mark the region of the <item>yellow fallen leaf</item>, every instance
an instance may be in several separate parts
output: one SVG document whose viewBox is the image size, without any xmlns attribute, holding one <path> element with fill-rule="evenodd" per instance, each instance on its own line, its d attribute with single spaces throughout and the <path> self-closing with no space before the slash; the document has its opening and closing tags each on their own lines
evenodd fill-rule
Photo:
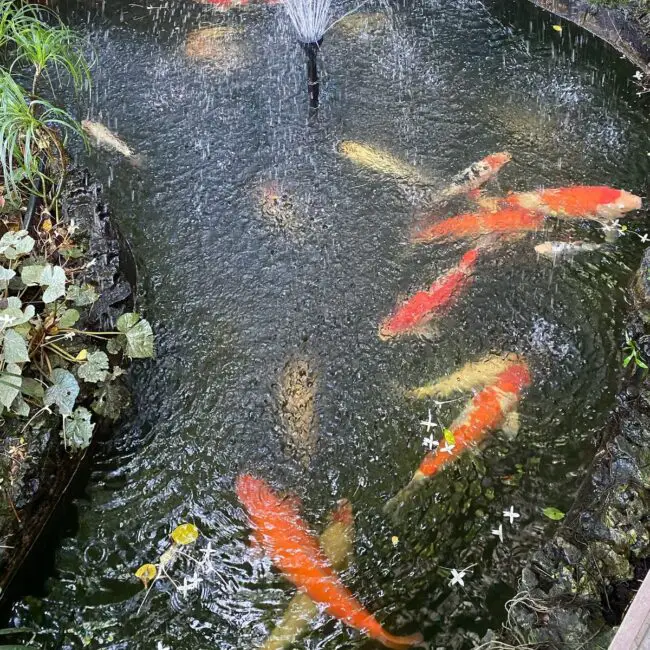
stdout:
<svg viewBox="0 0 650 650">
<path fill-rule="evenodd" d="M 554 31 L 559 32 L 557 33 L 562 33 L 562 26 L 560 25 L 553 25 L 552 27 Z"/>
<path fill-rule="evenodd" d="M 75 361 L 83 361 L 87 360 L 88 354 L 88 353 L 87 349 L 82 349 L 77 355 L 75 358 Z"/>
<path fill-rule="evenodd" d="M 46 219 L 45 219 L 41 225 L 42 230 L 46 232 L 49 232 L 52 228 L 52 224 L 51 220 L 48 218 Z"/>
<path fill-rule="evenodd" d="M 135 573 L 135 576 L 139 578 L 143 583 L 146 589 L 151 581 L 154 580 L 157 574 L 157 568 L 152 564 L 148 563 L 139 567 Z"/>
<path fill-rule="evenodd" d="M 444 429 L 443 430 L 443 435 L 445 440 L 448 445 L 455 445 L 455 437 L 453 433 L 450 429 L 446 428 Z"/>
<path fill-rule="evenodd" d="M 180 525 L 171 532 L 171 539 L 178 544 L 185 545 L 193 543 L 197 540 L 199 533 L 197 527 L 190 523 Z"/>
<path fill-rule="evenodd" d="M 398 544 L 399 540 L 398 536 L 392 536 L 391 541 L 394 546 L 395 546 Z"/>
</svg>

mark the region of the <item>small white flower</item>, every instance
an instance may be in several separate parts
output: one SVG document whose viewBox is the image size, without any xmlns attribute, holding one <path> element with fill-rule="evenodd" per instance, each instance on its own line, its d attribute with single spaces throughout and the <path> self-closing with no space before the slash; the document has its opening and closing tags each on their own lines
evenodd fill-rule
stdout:
<svg viewBox="0 0 650 650">
<path fill-rule="evenodd" d="M 213 573 L 216 571 L 212 557 L 218 554 L 212 547 L 211 541 L 210 543 L 209 541 L 207 547 L 201 551 L 202 555 L 201 560 L 199 564 L 200 568 L 204 570 L 204 572 L 208 574 Z"/>
<path fill-rule="evenodd" d="M 435 449 L 434 448 L 439 446 L 439 442 L 435 439 L 433 435 L 430 436 L 423 439 L 423 445 L 431 450 Z"/>
<path fill-rule="evenodd" d="M 650 234 L 646 233 L 639 237 L 642 243 L 646 243 L 650 238 Z"/>
<path fill-rule="evenodd" d="M 200 583 L 200 579 L 198 575 L 194 574 L 188 581 L 187 577 L 184 578 L 183 583 L 178 589 L 178 590 L 181 595 L 186 596 L 189 592 L 197 589 Z"/>
<path fill-rule="evenodd" d="M 428 434 L 430 430 L 433 426 L 434 427 L 438 426 L 437 423 L 432 420 L 432 416 L 430 408 L 428 411 L 428 420 L 426 421 L 420 421 L 421 425 L 427 428 L 427 432 Z"/>
<path fill-rule="evenodd" d="M 638 80 L 642 80 L 643 78 L 643 74 L 639 69 L 632 77 Z"/>
<path fill-rule="evenodd" d="M 63 338 L 67 340 L 71 340 L 75 337 L 76 333 L 74 332 L 68 332 L 63 335 Z"/>
<path fill-rule="evenodd" d="M 79 228 L 78 224 L 77 226 L 74 219 L 71 219 L 69 224 L 67 228 L 69 235 L 73 235 Z"/>
<path fill-rule="evenodd" d="M 170 650 L 172 649 L 168 646 L 163 646 L 162 642 L 160 641 L 157 642 L 156 650 Z"/>
<path fill-rule="evenodd" d="M 453 450 L 455 447 L 454 443 L 450 445 L 450 444 L 446 442 L 444 446 L 440 448 L 440 452 L 447 453 L 451 455 Z"/>
<path fill-rule="evenodd" d="M 457 584 L 464 586 L 464 581 L 463 579 L 466 574 L 466 569 L 459 571 L 455 569 L 451 569 L 452 578 L 450 581 L 450 586 Z"/>
<path fill-rule="evenodd" d="M 503 511 L 503 515 L 505 518 L 509 518 L 511 524 L 513 523 L 515 519 L 520 517 L 520 514 L 515 512 L 514 510 L 514 506 L 511 506 L 509 510 L 505 510 Z"/>
<path fill-rule="evenodd" d="M 500 541 L 503 542 L 503 526 L 501 523 L 498 528 L 499 529 L 492 529 L 491 531 L 492 535 L 499 537 Z"/>
<path fill-rule="evenodd" d="M 608 232 L 614 229 L 611 225 L 607 223 L 603 223 L 602 225 L 601 223 L 601 227 L 604 232 Z"/>
<path fill-rule="evenodd" d="M 617 219 L 613 221 L 611 225 L 612 228 L 619 229 L 620 227 L 620 221 L 621 220 Z"/>
</svg>

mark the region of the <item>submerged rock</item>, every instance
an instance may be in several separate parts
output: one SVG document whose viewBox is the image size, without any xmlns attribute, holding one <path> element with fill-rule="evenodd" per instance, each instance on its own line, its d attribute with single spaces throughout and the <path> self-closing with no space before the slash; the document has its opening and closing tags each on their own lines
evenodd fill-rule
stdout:
<svg viewBox="0 0 650 650">
<path fill-rule="evenodd" d="M 311 361 L 307 358 L 292 358 L 285 365 L 282 371 L 277 391 L 277 403 L 284 442 L 285 453 L 299 461 L 307 469 L 315 453 L 318 440 L 318 431 L 315 407 L 315 398 L 317 379 L 317 374 Z"/>
<path fill-rule="evenodd" d="M 304 224 L 297 210 L 292 192 L 286 187 L 274 180 L 263 184 L 258 191 L 258 198 L 260 213 L 265 222 L 274 230 L 281 232 L 295 240 L 302 240 L 304 233 Z"/>
</svg>

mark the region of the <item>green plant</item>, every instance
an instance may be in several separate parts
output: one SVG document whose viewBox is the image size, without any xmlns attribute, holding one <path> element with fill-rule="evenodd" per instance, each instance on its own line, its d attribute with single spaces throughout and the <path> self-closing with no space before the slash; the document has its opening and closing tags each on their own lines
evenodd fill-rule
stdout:
<svg viewBox="0 0 650 650">
<path fill-rule="evenodd" d="M 64 145 L 68 134 L 77 134 L 86 139 L 78 123 L 67 111 L 55 106 L 52 102 L 37 95 L 38 82 L 43 78 L 47 79 L 52 94 L 54 77 L 60 83 L 65 75 L 71 80 L 76 93 L 90 84 L 90 64 L 84 56 L 82 39 L 62 23 L 50 10 L 30 4 L 22 5 L 16 0 L 0 0 L 0 47 L 5 59 L 12 62 L 0 72 L 0 159 L 6 192 L 14 203 L 23 191 L 39 194 L 45 201 L 50 196 L 50 205 L 54 203 L 59 191 L 65 168 Z"/>
<path fill-rule="evenodd" d="M 643 370 L 647 370 L 648 366 L 643 358 L 636 342 L 626 333 L 625 336 L 626 343 L 623 347 L 623 354 L 625 355 L 623 361 L 623 367 L 625 368 L 629 365 L 631 361 L 634 361 L 635 365 Z"/>
<path fill-rule="evenodd" d="M 116 331 L 96 332 L 74 327 L 98 297 L 92 286 L 74 283 L 76 269 L 68 267 L 66 252 L 74 248 L 66 230 L 62 226 L 50 227 L 51 236 L 40 240 L 39 244 L 24 230 L 7 232 L 0 239 L 0 337 L 0 413 L 9 418 L 22 418 L 26 420 L 25 428 L 43 413 L 57 413 L 62 422 L 60 434 L 66 448 L 76 451 L 89 446 L 94 426 L 91 413 L 86 407 L 77 405 L 80 393 L 96 414 L 114 415 L 117 407 L 109 401 L 117 394 L 112 382 L 124 371 L 114 362 L 123 354 L 131 358 L 153 357 L 153 334 L 149 323 L 133 313 L 125 313 L 118 319 Z"/>
</svg>

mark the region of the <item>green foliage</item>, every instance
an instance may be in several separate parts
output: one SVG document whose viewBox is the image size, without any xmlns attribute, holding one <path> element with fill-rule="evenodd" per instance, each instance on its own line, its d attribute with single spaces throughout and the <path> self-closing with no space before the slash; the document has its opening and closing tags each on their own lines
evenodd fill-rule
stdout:
<svg viewBox="0 0 650 650">
<path fill-rule="evenodd" d="M 76 133 L 85 139 L 79 124 L 70 114 L 37 94 L 39 79 L 48 79 L 50 91 L 53 92 L 52 78 L 59 80 L 68 76 L 77 92 L 90 83 L 90 65 L 83 54 L 83 41 L 57 18 L 50 10 L 30 4 L 23 4 L 15 0 L 0 0 L 0 48 L 4 59 L 10 61 L 8 68 L 0 70 L 0 160 L 6 193 L 11 201 L 19 200 L 21 192 L 36 193 L 46 199 L 49 189 L 56 196 L 63 177 L 65 166 L 64 141 L 69 134 Z M 41 158 L 48 164 L 41 167 Z"/>
<path fill-rule="evenodd" d="M 623 358 L 623 367 L 625 368 L 633 361 L 636 366 L 644 370 L 648 370 L 648 366 L 643 358 L 636 342 L 626 333 L 625 337 L 627 341 L 623 347 L 624 360 Z"/>
<path fill-rule="evenodd" d="M 123 372 L 100 347 L 115 341 L 115 349 L 110 353 L 142 358 L 153 355 L 153 333 L 148 322 L 135 313 L 125 313 L 118 320 L 115 332 L 92 332 L 74 328 L 97 297 L 96 291 L 88 285 L 75 285 L 73 275 L 64 265 L 49 263 L 47 257 L 60 260 L 56 249 L 46 250 L 24 231 L 7 232 L 0 240 L 0 265 L 4 296 L 0 297 L 0 414 L 4 417 L 32 419 L 43 412 L 51 412 L 62 419 L 61 437 L 67 449 L 74 452 L 89 446 L 94 426 L 91 411 L 77 403 L 84 399 L 97 414 L 117 418 L 125 399 L 115 380 Z M 66 230 L 57 228 L 54 240 L 67 241 Z"/>
<path fill-rule="evenodd" d="M 565 517 L 565 513 L 556 508 L 552 507 L 548 507 L 543 509 L 543 514 L 548 518 L 552 520 L 557 521 L 561 520 Z"/>
</svg>

